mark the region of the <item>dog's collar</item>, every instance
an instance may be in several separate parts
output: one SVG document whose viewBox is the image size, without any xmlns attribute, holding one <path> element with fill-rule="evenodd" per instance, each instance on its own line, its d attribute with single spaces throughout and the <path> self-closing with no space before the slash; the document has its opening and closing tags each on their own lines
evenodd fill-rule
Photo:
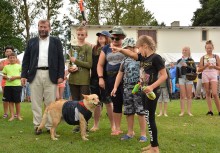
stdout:
<svg viewBox="0 0 220 153">
<path fill-rule="evenodd" d="M 79 104 L 80 105 L 87 110 L 88 110 L 85 106 L 83 101 L 78 102 Z"/>
</svg>

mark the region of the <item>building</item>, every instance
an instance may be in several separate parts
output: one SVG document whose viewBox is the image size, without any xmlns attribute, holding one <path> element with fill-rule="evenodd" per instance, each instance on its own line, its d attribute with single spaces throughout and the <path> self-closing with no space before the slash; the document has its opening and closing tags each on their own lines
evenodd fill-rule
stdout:
<svg viewBox="0 0 220 153">
<path fill-rule="evenodd" d="M 137 39 L 140 35 L 148 35 L 152 37 L 156 41 L 157 45 L 157 53 L 164 57 L 167 62 L 173 62 L 177 61 L 177 59 L 181 58 L 181 51 L 184 46 L 188 46 L 190 47 L 193 59 L 197 62 L 199 62 L 201 56 L 206 53 L 204 48 L 206 40 L 212 40 L 215 48 L 214 52 L 220 55 L 220 45 L 219 41 L 220 35 L 220 27 L 203 27 L 183 26 L 179 26 L 179 21 L 175 21 L 169 26 L 122 26 L 127 34 L 127 37 L 133 37 Z M 97 43 L 96 42 L 96 33 L 106 29 L 107 31 L 111 30 L 113 26 L 107 25 L 87 25 L 88 31 L 88 36 L 87 41 L 93 44 Z M 75 33 L 76 26 L 72 24 L 71 31 L 71 43 L 73 42 L 73 38 L 77 35 Z"/>
</svg>

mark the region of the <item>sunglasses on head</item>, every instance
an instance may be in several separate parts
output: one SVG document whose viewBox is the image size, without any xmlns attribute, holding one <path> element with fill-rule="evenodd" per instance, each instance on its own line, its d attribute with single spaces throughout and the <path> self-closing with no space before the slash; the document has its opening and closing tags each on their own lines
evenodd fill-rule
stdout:
<svg viewBox="0 0 220 153">
<path fill-rule="evenodd" d="M 121 39 L 118 37 L 111 37 L 111 40 L 113 41 L 116 40 L 114 41 L 119 41 Z"/>
</svg>

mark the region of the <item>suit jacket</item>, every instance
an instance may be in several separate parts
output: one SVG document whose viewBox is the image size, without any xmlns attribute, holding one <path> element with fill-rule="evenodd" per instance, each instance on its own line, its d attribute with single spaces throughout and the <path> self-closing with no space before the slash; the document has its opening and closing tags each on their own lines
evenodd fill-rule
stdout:
<svg viewBox="0 0 220 153">
<path fill-rule="evenodd" d="M 64 70 L 65 72 L 64 60 L 63 51 L 61 42 L 58 38 L 52 37 L 50 35 L 48 54 L 48 58 L 49 76 L 51 81 L 55 84 L 57 84 L 58 77 L 59 78 L 64 78 Z M 21 78 L 27 78 L 27 81 L 31 83 L 35 77 L 38 65 L 39 53 L 39 37 L 37 37 L 30 39 L 28 42 L 27 47 L 25 51 L 22 63 L 22 69 Z"/>
</svg>

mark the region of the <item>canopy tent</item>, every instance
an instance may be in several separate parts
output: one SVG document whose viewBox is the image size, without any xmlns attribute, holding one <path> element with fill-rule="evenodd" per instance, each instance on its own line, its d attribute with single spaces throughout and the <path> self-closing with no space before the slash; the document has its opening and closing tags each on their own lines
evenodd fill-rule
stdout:
<svg viewBox="0 0 220 153">
<path fill-rule="evenodd" d="M 171 62 L 178 62 L 176 61 L 182 57 L 182 53 L 157 53 L 160 55 L 166 60 L 166 64 L 169 64 Z M 200 58 L 206 54 L 205 52 L 203 53 L 191 53 L 191 55 L 192 59 L 196 62 L 200 62 Z M 216 54 L 220 56 L 220 53 L 216 53 Z"/>
</svg>

